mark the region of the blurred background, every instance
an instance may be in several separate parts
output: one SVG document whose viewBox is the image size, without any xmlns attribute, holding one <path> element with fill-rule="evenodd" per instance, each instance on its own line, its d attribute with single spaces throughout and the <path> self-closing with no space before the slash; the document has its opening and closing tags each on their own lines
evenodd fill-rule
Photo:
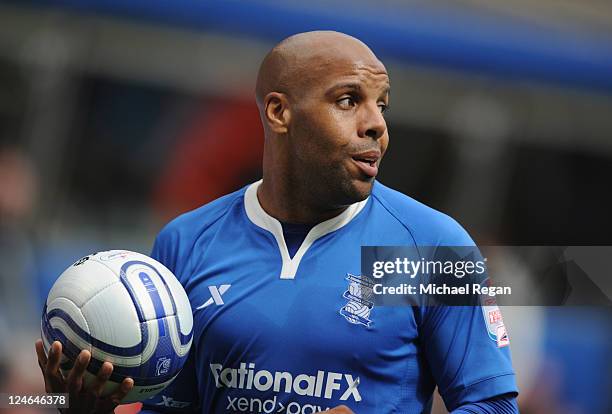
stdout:
<svg viewBox="0 0 612 414">
<path fill-rule="evenodd" d="M 42 304 L 53 281 L 71 262 L 93 251 L 120 248 L 148 253 L 158 229 L 173 217 L 260 178 L 263 136 L 252 93 L 257 69 L 265 53 L 283 37 L 306 30 L 335 29 L 355 36 L 367 43 L 388 67 L 392 87 L 391 108 L 388 115 L 391 143 L 379 180 L 459 220 L 479 244 L 534 245 L 612 245 L 612 3 L 605 0 L 517 0 L 501 2 L 478 0 L 409 1 L 405 0 L 310 2 L 155 0 L 23 0 L 0 2 L 0 314 L 0 389 L 4 392 L 39 392 L 44 389 L 33 351 Z M 519 402 L 523 413 L 612 413 L 612 321 L 610 308 L 505 307 L 520 392 Z M 446 412 L 439 397 L 434 404 L 434 413 Z"/>
</svg>

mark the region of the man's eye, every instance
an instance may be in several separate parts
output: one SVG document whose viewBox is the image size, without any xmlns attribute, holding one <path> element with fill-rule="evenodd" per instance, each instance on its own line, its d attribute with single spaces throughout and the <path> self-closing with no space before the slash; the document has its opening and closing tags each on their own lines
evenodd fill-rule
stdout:
<svg viewBox="0 0 612 414">
<path fill-rule="evenodd" d="M 337 104 L 343 109 L 349 109 L 355 106 L 356 102 L 355 101 L 352 97 L 346 97 L 337 101 Z"/>
<path fill-rule="evenodd" d="M 381 113 L 385 113 L 388 109 L 388 105 L 387 105 L 383 103 L 382 103 L 378 105 L 379 108 Z"/>
</svg>

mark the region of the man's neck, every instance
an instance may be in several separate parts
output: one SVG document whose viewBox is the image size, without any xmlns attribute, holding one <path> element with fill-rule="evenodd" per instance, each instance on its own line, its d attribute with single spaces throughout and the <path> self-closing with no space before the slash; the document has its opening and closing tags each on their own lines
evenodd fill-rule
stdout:
<svg viewBox="0 0 612 414">
<path fill-rule="evenodd" d="M 332 218 L 342 213 L 349 206 L 326 208 L 316 205 L 305 197 L 301 196 L 299 191 L 284 183 L 276 182 L 272 179 L 264 177 L 262 184 L 258 187 L 257 196 L 260 204 L 264 211 L 281 222 L 290 223 L 317 224 Z"/>
</svg>

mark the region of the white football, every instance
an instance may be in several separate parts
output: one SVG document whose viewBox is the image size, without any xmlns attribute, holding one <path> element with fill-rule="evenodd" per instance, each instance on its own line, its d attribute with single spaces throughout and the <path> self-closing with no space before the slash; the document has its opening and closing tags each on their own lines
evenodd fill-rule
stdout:
<svg viewBox="0 0 612 414">
<path fill-rule="evenodd" d="M 121 250 L 114 250 L 92 254 L 82 258 L 63 272 L 53 286 L 48 296 L 43 312 L 41 327 L 43 343 L 47 354 L 52 341 L 61 341 L 63 350 L 61 368 L 64 374 L 68 373 L 81 350 L 85 349 L 91 352 L 92 358 L 85 375 L 86 385 L 92 380 L 104 361 L 110 361 L 114 366 L 113 373 L 104 390 L 103 396 L 112 393 L 126 376 L 134 379 L 134 388 L 121 402 L 141 401 L 151 397 L 166 387 L 181 370 L 187 358 L 192 342 L 193 317 L 189 300 L 183 288 L 172 272 L 160 263 L 143 254 Z"/>
</svg>

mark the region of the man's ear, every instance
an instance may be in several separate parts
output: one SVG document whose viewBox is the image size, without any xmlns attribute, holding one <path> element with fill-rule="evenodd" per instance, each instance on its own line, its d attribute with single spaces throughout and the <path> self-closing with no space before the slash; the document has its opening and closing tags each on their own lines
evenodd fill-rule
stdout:
<svg viewBox="0 0 612 414">
<path fill-rule="evenodd" d="M 271 92 L 265 96 L 263 103 L 264 109 L 265 120 L 271 130 L 278 134 L 286 133 L 288 130 L 288 125 L 290 121 L 290 112 L 289 103 L 286 95 L 278 92 Z"/>
</svg>

